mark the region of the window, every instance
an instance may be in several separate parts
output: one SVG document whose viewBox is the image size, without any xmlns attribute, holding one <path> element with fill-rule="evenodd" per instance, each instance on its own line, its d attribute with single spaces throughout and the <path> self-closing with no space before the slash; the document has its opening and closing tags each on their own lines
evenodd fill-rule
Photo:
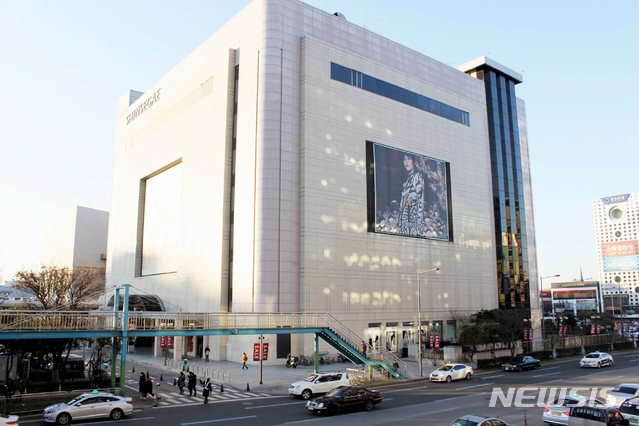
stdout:
<svg viewBox="0 0 639 426">
<path fill-rule="evenodd" d="M 425 111 L 470 127 L 469 113 L 436 100 L 427 97 L 382 80 L 332 62 L 331 63 L 331 79 L 345 83 L 396 101 Z"/>
</svg>

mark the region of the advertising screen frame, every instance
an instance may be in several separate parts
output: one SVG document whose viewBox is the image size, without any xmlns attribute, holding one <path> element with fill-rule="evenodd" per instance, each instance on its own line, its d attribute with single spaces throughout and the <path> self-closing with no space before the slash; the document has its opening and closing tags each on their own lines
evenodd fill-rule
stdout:
<svg viewBox="0 0 639 426">
<path fill-rule="evenodd" d="M 450 163 L 422 154 L 396 148 L 366 140 L 368 232 L 448 242 L 453 242 L 452 201 L 450 171 Z M 423 202 L 420 207 L 419 201 L 415 203 L 420 198 Z"/>
</svg>

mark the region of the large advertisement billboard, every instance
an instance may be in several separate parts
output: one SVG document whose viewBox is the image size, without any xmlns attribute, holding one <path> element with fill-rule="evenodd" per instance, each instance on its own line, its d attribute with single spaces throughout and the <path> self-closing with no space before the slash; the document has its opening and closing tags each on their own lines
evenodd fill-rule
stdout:
<svg viewBox="0 0 639 426">
<path fill-rule="evenodd" d="M 411 152 L 399 150 L 374 143 L 367 142 L 369 231 L 374 232 L 441 240 L 452 241 L 452 220 L 450 196 L 450 168 L 449 163 Z"/>
<path fill-rule="evenodd" d="M 628 241 L 605 243 L 601 243 L 601 252 L 603 260 L 603 271 L 608 272 L 627 271 L 639 269 L 639 245 L 637 240 L 630 240 Z"/>
</svg>

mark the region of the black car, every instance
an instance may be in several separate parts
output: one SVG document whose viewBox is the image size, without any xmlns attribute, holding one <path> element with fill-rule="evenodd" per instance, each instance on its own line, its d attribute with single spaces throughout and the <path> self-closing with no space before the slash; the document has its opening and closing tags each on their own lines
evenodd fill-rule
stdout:
<svg viewBox="0 0 639 426">
<path fill-rule="evenodd" d="M 541 366 L 541 362 L 537 359 L 530 356 L 517 356 L 512 358 L 508 363 L 502 364 L 502 369 L 505 371 L 521 371 L 527 369 L 536 369 Z"/>
<path fill-rule="evenodd" d="M 316 414 L 323 413 L 334 414 L 339 411 L 362 407 L 368 411 L 372 409 L 374 405 L 382 402 L 382 396 L 380 392 L 372 391 L 362 387 L 350 386 L 340 386 L 333 389 L 323 396 L 314 399 L 307 402 L 306 407 L 308 410 Z"/>
</svg>

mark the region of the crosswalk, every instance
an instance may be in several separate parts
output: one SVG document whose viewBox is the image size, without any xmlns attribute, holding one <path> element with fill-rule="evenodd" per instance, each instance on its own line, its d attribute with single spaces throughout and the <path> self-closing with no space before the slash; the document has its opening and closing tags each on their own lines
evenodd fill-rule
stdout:
<svg viewBox="0 0 639 426">
<path fill-rule="evenodd" d="M 209 394 L 209 402 L 238 400 L 260 397 L 268 397 L 272 395 L 260 392 L 240 391 L 230 387 L 224 387 L 224 392 L 219 392 L 219 387 L 217 387 Z M 170 393 L 163 392 L 159 393 L 160 399 L 159 406 L 171 406 L 198 403 L 203 403 L 202 391 L 198 389 L 198 396 L 188 396 L 188 394 Z"/>
<path fill-rule="evenodd" d="M 198 387 L 198 391 L 197 396 L 189 396 L 186 390 L 184 394 L 180 394 L 177 387 L 167 384 L 163 389 L 169 389 L 172 391 L 157 392 L 160 397 L 159 406 L 170 406 L 190 404 L 203 402 L 202 390 Z M 272 395 L 262 392 L 255 392 L 238 390 L 228 385 L 224 387 L 223 392 L 220 392 L 220 386 L 216 385 L 209 396 L 209 402 L 224 401 L 228 401 L 264 397 L 271 397 Z M 130 379 L 126 379 L 127 387 L 132 390 L 137 390 L 137 381 Z M 150 396 L 142 401 L 153 404 L 154 398 Z"/>
</svg>

